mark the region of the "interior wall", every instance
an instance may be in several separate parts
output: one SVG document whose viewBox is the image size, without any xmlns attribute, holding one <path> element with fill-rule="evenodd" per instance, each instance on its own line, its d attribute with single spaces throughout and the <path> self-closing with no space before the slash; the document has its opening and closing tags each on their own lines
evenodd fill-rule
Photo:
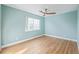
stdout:
<svg viewBox="0 0 79 59">
<path fill-rule="evenodd" d="M 27 12 L 17 9 L 3 5 L 2 6 L 2 45 L 4 45 L 15 42 L 25 39 L 35 36 L 40 35 L 44 33 L 44 17 L 41 17 Z M 25 32 L 26 16 L 35 18 L 39 19 L 41 24 L 40 29 L 41 30 L 33 31 Z"/>
<path fill-rule="evenodd" d="M 78 48 L 79 46 L 79 7 L 78 9 L 77 17 L 78 23 L 77 21 L 78 27 L 77 37 L 78 43 Z"/>
<path fill-rule="evenodd" d="M 63 14 L 51 16 L 46 17 L 45 20 L 45 33 L 49 35 L 57 36 L 67 38 L 73 39 L 77 39 L 77 11 L 70 11 L 72 12 L 68 12 Z"/>
<path fill-rule="evenodd" d="M 0 51 L 1 49 L 1 4 L 0 6 Z"/>
</svg>

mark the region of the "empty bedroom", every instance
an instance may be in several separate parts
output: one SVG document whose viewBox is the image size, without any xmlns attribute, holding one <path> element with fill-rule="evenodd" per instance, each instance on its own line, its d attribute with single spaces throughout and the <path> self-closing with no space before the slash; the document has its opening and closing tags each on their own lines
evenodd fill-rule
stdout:
<svg viewBox="0 0 79 59">
<path fill-rule="evenodd" d="M 79 5 L 77 4 L 1 4 L 0 7 L 0 29 L 1 27 L 0 32 L 0 53 L 3 54 L 77 54 L 79 53 L 78 49 L 79 51 Z"/>
</svg>

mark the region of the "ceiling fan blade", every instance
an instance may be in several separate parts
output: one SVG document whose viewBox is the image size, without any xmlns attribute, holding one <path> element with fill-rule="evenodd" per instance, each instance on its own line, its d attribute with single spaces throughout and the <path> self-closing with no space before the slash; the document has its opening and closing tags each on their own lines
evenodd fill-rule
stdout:
<svg viewBox="0 0 79 59">
<path fill-rule="evenodd" d="M 46 12 L 40 11 L 41 13 L 45 13 Z"/>
<path fill-rule="evenodd" d="M 50 13 L 45 13 L 48 14 L 56 14 L 56 12 L 52 12 Z"/>
</svg>

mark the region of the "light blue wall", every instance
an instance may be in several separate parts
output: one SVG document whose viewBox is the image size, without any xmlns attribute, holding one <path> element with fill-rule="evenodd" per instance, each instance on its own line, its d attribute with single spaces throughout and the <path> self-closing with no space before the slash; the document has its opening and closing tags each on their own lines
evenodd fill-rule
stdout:
<svg viewBox="0 0 79 59">
<path fill-rule="evenodd" d="M 44 33 L 44 17 L 41 17 L 27 12 L 19 10 L 14 8 L 8 7 L 4 5 L 2 5 L 2 45 L 4 45 L 15 42 L 21 40 L 34 36 L 39 35 Z M 41 23 L 40 21 L 41 25 L 40 30 L 28 32 L 25 32 L 25 28 L 26 16 L 35 18 L 40 19 Z"/>
<path fill-rule="evenodd" d="M 0 6 L 0 48 L 1 46 L 1 4 Z"/>
<path fill-rule="evenodd" d="M 79 8 L 78 10 L 78 41 L 79 39 Z"/>
<path fill-rule="evenodd" d="M 78 45 L 79 47 L 79 7 L 78 9 L 77 17 L 78 23 L 77 21 L 78 27 L 78 36 L 77 34 Z"/>
<path fill-rule="evenodd" d="M 67 38 L 76 39 L 77 39 L 77 11 L 73 11 L 71 12 L 70 12 L 58 15 L 53 16 L 49 16 L 45 18 L 45 33 L 51 35 L 63 37 Z"/>
</svg>

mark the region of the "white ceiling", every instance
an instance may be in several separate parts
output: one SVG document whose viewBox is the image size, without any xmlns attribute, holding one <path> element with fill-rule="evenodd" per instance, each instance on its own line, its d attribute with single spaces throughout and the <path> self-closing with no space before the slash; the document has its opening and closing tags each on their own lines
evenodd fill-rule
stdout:
<svg viewBox="0 0 79 59">
<path fill-rule="evenodd" d="M 42 14 L 38 11 L 41 10 L 42 10 L 46 8 L 50 10 L 52 13 L 53 11 L 57 13 L 55 14 L 59 14 L 71 11 L 75 10 L 79 7 L 78 6 L 77 4 L 5 4 L 8 6 L 12 7 L 26 11 L 36 15 L 42 16 Z"/>
</svg>

